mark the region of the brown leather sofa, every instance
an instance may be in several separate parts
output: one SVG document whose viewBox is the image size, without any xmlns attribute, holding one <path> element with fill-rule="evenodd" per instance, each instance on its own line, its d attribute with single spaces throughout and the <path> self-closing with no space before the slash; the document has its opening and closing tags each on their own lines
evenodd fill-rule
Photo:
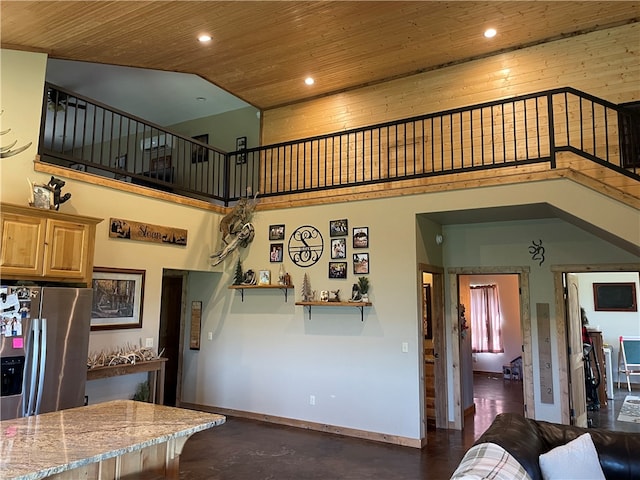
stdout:
<svg viewBox="0 0 640 480">
<path fill-rule="evenodd" d="M 492 424 L 479 438 L 475 444 L 490 442 L 499 445 L 510 453 L 525 469 L 533 480 L 543 480 L 539 464 L 539 456 L 578 437 L 584 433 L 590 434 L 599 457 L 600 464 L 607 480 L 636 480 L 640 478 L 640 433 L 617 432 L 593 428 L 583 428 L 528 419 L 518 414 L 505 413 L 497 415 Z"/>
</svg>

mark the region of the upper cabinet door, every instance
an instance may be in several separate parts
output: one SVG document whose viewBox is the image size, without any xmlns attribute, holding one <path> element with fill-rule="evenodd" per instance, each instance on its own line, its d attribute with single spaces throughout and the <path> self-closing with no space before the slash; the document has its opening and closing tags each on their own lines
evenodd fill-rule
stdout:
<svg viewBox="0 0 640 480">
<path fill-rule="evenodd" d="M 45 244 L 46 219 L 37 217 L 7 212 L 2 211 L 1 216 L 1 241 L 0 264 L 1 273 L 3 277 L 10 275 L 15 276 L 40 276 L 43 271 L 43 252 Z"/>
<path fill-rule="evenodd" d="M 47 223 L 46 234 L 46 243 L 43 275 L 50 278 L 71 278 L 83 279 L 85 275 L 88 261 L 89 243 L 89 226 L 85 224 L 49 219 Z"/>
</svg>

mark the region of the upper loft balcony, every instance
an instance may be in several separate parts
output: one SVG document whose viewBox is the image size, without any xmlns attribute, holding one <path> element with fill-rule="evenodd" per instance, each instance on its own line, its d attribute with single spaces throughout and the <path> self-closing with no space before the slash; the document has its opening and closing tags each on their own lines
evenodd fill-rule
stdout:
<svg viewBox="0 0 640 480">
<path fill-rule="evenodd" d="M 272 145 L 224 151 L 199 140 L 185 136 L 59 87 L 46 84 L 39 147 L 40 164 L 56 165 L 96 175 L 118 188 L 146 187 L 152 191 L 169 193 L 226 207 L 250 192 L 259 192 L 263 205 L 291 205 L 297 201 L 318 202 L 336 201 L 346 195 L 402 195 L 407 193 L 460 188 L 474 184 L 528 182 L 535 176 L 576 175 L 604 190 L 619 192 L 619 200 L 638 204 L 640 198 L 640 120 L 637 111 L 602 100 L 580 91 L 567 87 L 439 112 L 430 113 L 406 119 Z"/>
</svg>

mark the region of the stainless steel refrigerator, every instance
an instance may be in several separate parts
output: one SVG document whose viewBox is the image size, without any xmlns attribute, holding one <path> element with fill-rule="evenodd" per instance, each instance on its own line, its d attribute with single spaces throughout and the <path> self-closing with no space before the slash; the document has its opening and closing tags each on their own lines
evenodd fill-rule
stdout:
<svg viewBox="0 0 640 480">
<path fill-rule="evenodd" d="M 80 406 L 84 404 L 92 299 L 92 288 L 1 286 L 0 291 L 0 358 L 2 379 L 0 405 L 0 419 L 4 420 Z"/>
</svg>

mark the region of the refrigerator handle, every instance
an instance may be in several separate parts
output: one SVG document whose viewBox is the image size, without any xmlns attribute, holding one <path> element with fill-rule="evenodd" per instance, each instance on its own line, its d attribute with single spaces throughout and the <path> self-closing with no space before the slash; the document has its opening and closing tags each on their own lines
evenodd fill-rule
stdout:
<svg viewBox="0 0 640 480">
<path fill-rule="evenodd" d="M 41 322 L 41 351 L 39 363 L 40 363 L 39 368 L 38 389 L 36 399 L 35 415 L 39 414 L 42 400 L 42 395 L 44 384 L 46 362 L 47 352 L 47 319 L 42 317 Z"/>
<path fill-rule="evenodd" d="M 27 357 L 30 362 L 30 367 L 28 373 L 29 388 L 23 393 L 23 416 L 29 416 L 33 414 L 35 399 L 35 389 L 39 355 L 40 339 L 40 334 L 39 319 L 33 319 L 32 321 L 27 348 Z M 25 386 L 27 382 L 27 379 L 25 379 Z"/>
</svg>

